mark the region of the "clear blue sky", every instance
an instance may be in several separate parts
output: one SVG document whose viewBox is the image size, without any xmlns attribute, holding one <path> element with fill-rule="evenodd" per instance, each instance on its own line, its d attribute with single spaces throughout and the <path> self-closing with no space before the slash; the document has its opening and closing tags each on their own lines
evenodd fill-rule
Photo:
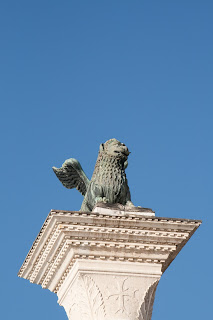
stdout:
<svg viewBox="0 0 213 320">
<path fill-rule="evenodd" d="M 58 320 L 66 319 L 65 311 L 57 303 L 57 297 L 52 293 L 17 277 L 17 273 L 41 227 L 50 209 L 79 210 L 83 197 L 75 190 L 67 190 L 59 183 L 51 169 L 53 165 L 60 166 L 66 158 L 74 157 L 79 160 L 87 175 L 91 177 L 100 143 L 114 137 L 127 144 L 131 152 L 127 174 L 134 204 L 155 209 L 156 216 L 198 219 L 203 219 L 203 224 L 162 277 L 157 291 L 152 320 L 210 319 L 212 312 L 212 229 L 213 217 L 212 184 L 213 150 L 212 146 L 213 134 L 213 0 L 146 1 L 142 0 L 68 1 L 23 1 L 8 0 L 0 2 L 0 97 L 1 115 L 0 119 L 1 141 L 1 239 L 2 297 L 1 318 L 8 320 L 14 319 L 29 320 L 45 319 Z"/>
</svg>

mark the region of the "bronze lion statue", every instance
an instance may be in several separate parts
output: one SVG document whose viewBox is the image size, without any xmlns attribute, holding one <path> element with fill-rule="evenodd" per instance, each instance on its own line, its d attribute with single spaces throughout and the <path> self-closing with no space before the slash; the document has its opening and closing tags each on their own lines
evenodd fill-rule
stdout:
<svg viewBox="0 0 213 320">
<path fill-rule="evenodd" d="M 115 139 L 111 139 L 100 145 L 98 156 L 93 174 L 91 180 L 88 179 L 83 170 L 78 160 L 72 158 L 65 161 L 60 169 L 53 166 L 53 170 L 58 178 L 66 188 L 70 189 L 75 188 L 80 191 L 84 198 L 80 211 L 92 211 L 94 207 L 97 203 L 120 204 L 130 207 L 135 207 L 131 201 L 131 197 L 125 172 L 128 163 L 127 159 L 130 153 L 126 145 Z"/>
</svg>

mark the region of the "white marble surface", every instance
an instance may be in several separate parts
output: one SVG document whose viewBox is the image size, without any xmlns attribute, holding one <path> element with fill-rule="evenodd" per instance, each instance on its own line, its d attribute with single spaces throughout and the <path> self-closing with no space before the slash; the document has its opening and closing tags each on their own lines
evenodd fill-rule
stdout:
<svg viewBox="0 0 213 320">
<path fill-rule="evenodd" d="M 155 216 L 155 212 L 152 211 L 148 209 L 147 210 L 139 207 L 128 207 L 120 205 L 119 207 L 121 208 L 117 209 L 119 208 L 114 209 L 106 206 L 102 207 L 101 207 L 97 205 L 93 210 L 93 212 L 96 212 L 100 214 L 104 214 L 115 215 L 119 214 L 123 215 L 128 214 L 146 216 Z"/>
<path fill-rule="evenodd" d="M 116 319 L 120 320 L 151 319 L 152 309 L 154 301 L 155 290 L 161 275 L 160 265 L 140 264 L 135 264 L 128 262 L 92 261 L 88 261 L 78 260 L 58 293 L 59 300 L 59 304 L 65 308 L 67 315 L 70 320 L 86 319 L 97 320 L 107 320 Z"/>
<path fill-rule="evenodd" d="M 143 215 L 131 209 L 129 212 L 122 213 L 119 207 L 111 210 L 101 207 L 96 207 L 95 211 L 86 213 L 69 211 L 51 210 L 40 232 L 32 246 L 19 272 L 19 276 L 50 290 L 58 295 L 60 305 L 64 307 L 70 320 L 92 320 L 101 319 L 110 320 L 114 319 L 121 320 L 150 320 L 156 287 L 161 275 L 166 269 L 202 222 L 194 220 L 167 218 Z"/>
</svg>

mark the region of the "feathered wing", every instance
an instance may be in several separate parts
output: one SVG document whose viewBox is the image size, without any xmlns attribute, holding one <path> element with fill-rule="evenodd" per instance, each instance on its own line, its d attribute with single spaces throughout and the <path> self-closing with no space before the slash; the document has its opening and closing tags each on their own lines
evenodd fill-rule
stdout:
<svg viewBox="0 0 213 320">
<path fill-rule="evenodd" d="M 69 189 L 76 188 L 84 197 L 85 195 L 89 184 L 89 180 L 85 174 L 78 160 L 72 158 L 67 160 L 66 160 L 63 164 L 61 168 L 59 168 L 53 167 L 53 170 L 58 178 L 65 187 Z"/>
</svg>

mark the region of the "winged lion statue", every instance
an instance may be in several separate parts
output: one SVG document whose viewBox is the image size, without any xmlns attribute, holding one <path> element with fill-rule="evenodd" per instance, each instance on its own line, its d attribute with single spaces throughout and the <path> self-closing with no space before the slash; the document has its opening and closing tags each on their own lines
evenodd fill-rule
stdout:
<svg viewBox="0 0 213 320">
<path fill-rule="evenodd" d="M 93 174 L 91 180 L 88 179 L 81 166 L 78 160 L 72 158 L 65 161 L 60 169 L 53 166 L 53 170 L 58 178 L 65 187 L 69 189 L 76 188 L 84 197 L 84 199 L 80 211 L 92 211 L 95 205 L 100 202 L 112 204 L 118 203 L 130 207 L 135 207 L 131 201 L 131 197 L 125 172 L 128 163 L 127 159 L 130 153 L 126 145 L 115 139 L 111 139 L 100 145 L 98 156 Z"/>
</svg>

